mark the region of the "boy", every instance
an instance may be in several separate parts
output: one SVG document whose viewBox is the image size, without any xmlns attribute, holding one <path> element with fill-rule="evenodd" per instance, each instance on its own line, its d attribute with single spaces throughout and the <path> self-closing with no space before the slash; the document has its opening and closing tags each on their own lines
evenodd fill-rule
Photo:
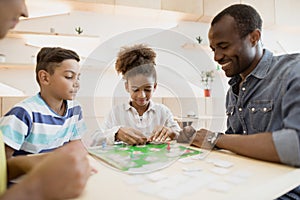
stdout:
<svg viewBox="0 0 300 200">
<path fill-rule="evenodd" d="M 86 129 L 83 121 L 81 108 L 76 102 L 72 101 L 79 89 L 79 84 L 80 68 L 79 63 L 80 59 L 78 55 L 73 51 L 57 47 L 52 49 L 47 47 L 41 49 L 37 56 L 36 74 L 36 78 L 40 88 L 40 92 L 35 96 L 28 98 L 14 106 L 0 121 L 0 129 L 3 133 L 3 139 L 6 145 L 6 155 L 8 159 L 13 155 L 29 154 L 30 153 L 34 154 L 48 151 L 59 147 L 68 142 L 80 139 L 80 134 Z"/>
</svg>

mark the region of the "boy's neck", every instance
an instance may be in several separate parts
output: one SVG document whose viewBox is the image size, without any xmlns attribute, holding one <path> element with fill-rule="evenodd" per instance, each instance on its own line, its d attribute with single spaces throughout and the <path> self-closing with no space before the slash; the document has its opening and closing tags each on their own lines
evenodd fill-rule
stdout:
<svg viewBox="0 0 300 200">
<path fill-rule="evenodd" d="M 59 100 L 51 96 L 47 95 L 43 94 L 45 93 L 40 92 L 40 95 L 41 97 L 52 110 L 57 114 L 61 116 L 63 116 L 65 114 L 66 110 L 66 104 L 64 100 L 63 99 Z"/>
</svg>

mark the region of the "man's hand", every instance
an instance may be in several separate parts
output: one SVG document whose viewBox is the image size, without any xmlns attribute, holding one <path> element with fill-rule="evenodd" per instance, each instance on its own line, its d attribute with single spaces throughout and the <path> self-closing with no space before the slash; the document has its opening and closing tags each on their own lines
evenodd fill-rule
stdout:
<svg viewBox="0 0 300 200">
<path fill-rule="evenodd" d="M 193 146 L 195 146 L 204 149 L 210 150 L 215 146 L 210 142 L 214 135 L 214 133 L 208 130 L 204 129 L 201 129 L 197 131 L 191 144 Z"/>
</svg>

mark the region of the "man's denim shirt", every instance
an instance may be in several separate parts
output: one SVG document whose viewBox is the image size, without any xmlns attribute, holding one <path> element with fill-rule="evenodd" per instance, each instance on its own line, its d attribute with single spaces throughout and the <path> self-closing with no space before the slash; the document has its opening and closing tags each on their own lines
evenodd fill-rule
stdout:
<svg viewBox="0 0 300 200">
<path fill-rule="evenodd" d="M 264 54 L 257 66 L 246 78 L 239 88 L 241 80 L 240 76 L 232 77 L 229 82 L 230 88 L 226 97 L 227 129 L 226 134 L 252 134 L 264 132 L 271 132 L 276 149 L 282 163 L 289 165 L 300 167 L 300 150 L 299 146 L 300 136 L 300 54 L 296 54 L 275 56 L 268 50 L 264 50 Z"/>
</svg>

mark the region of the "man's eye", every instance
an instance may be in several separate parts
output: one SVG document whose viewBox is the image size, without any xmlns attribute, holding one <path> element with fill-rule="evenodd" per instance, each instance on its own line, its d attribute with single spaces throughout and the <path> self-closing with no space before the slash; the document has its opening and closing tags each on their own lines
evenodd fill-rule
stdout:
<svg viewBox="0 0 300 200">
<path fill-rule="evenodd" d="M 221 49 L 225 49 L 229 46 L 227 45 L 221 45 L 220 47 Z"/>
</svg>

